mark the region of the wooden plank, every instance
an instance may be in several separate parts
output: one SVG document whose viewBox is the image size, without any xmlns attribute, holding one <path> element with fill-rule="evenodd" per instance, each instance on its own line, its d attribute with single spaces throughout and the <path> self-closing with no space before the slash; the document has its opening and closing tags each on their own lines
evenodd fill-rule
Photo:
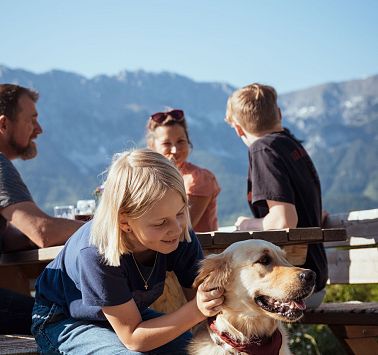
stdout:
<svg viewBox="0 0 378 355">
<path fill-rule="evenodd" d="M 31 354 L 38 354 L 37 345 L 33 337 L 16 335 L 0 335 L 0 354 L 8 354 L 6 355 L 14 354 L 21 355 L 26 354 L 30 355 Z"/>
<path fill-rule="evenodd" d="M 203 248 L 211 247 L 213 243 L 213 238 L 212 233 L 196 233 L 198 239 Z"/>
<path fill-rule="evenodd" d="M 343 325 L 328 325 L 329 328 L 335 336 L 344 350 L 347 355 L 355 355 L 352 350 L 349 346 L 345 341 L 346 334 L 345 331 L 345 326 Z"/>
<path fill-rule="evenodd" d="M 333 214 L 329 215 L 325 221 L 324 226 L 326 228 L 346 228 L 349 237 L 354 236 L 363 237 L 373 236 L 377 236 L 378 232 L 378 209 L 370 209 L 372 210 L 354 211 L 346 213 Z"/>
<path fill-rule="evenodd" d="M 363 338 L 345 339 L 345 340 L 355 355 L 377 355 L 378 353 L 378 343 L 376 337 L 371 337 L 373 338 Z"/>
<path fill-rule="evenodd" d="M 253 239 L 260 239 L 265 240 L 278 245 L 284 245 L 289 244 L 288 234 L 287 230 L 283 229 L 279 229 L 281 230 L 275 230 L 257 231 L 253 231 L 252 234 Z"/>
<path fill-rule="evenodd" d="M 345 247 L 349 247 L 370 246 L 374 246 L 378 245 L 378 236 L 372 237 L 355 237 L 354 238 L 353 236 L 344 241 L 339 241 L 331 242 L 329 241 L 325 243 L 325 247 L 328 248 L 338 247 L 340 246 Z"/>
<path fill-rule="evenodd" d="M 347 338 L 351 338 L 372 337 L 378 337 L 378 325 L 374 326 L 346 326 L 345 329 L 345 335 Z"/>
<path fill-rule="evenodd" d="M 297 245 L 292 245 L 284 246 L 283 249 L 285 251 L 287 260 L 293 265 L 298 266 L 300 266 L 304 264 L 307 256 L 308 245 L 306 244 L 299 244 Z"/>
<path fill-rule="evenodd" d="M 355 220 L 363 221 L 375 219 L 378 219 L 378 207 L 377 209 L 361 210 L 356 211 L 352 211 L 348 213 L 348 221 L 357 221 Z"/>
<path fill-rule="evenodd" d="M 30 295 L 29 282 L 28 277 L 24 273 L 21 265 L 8 265 L 0 267 L 0 287 L 12 290 L 12 291 L 21 293 L 26 295 Z"/>
<path fill-rule="evenodd" d="M 339 284 L 354 283 L 358 284 L 363 283 L 378 283 L 378 249 L 374 247 L 373 248 L 353 249 L 348 250 L 326 249 L 329 271 L 329 279 L 328 283 L 333 284 Z"/>
<path fill-rule="evenodd" d="M 291 241 L 322 241 L 323 239 L 322 231 L 320 228 L 314 227 L 311 227 L 307 228 L 290 228 L 288 231 L 288 239 Z"/>
<path fill-rule="evenodd" d="M 364 222 L 365 221 L 370 221 L 378 219 L 378 209 L 371 209 L 369 210 L 364 210 L 345 212 L 341 213 L 329 214 L 326 219 L 324 224 L 326 228 L 340 227 L 345 228 L 350 224 L 354 224 L 352 223 L 358 221 Z"/>
<path fill-rule="evenodd" d="M 221 247 L 226 247 L 236 242 L 251 239 L 251 234 L 248 232 L 235 232 L 231 233 L 221 232 L 214 232 L 213 241 L 213 246 L 217 248 Z"/>
<path fill-rule="evenodd" d="M 257 231 L 249 232 L 223 232 L 197 233 L 200 243 L 204 249 L 215 249 L 224 248 L 235 242 L 250 239 L 263 239 L 282 246 L 296 244 L 300 241 L 308 243 L 314 242 L 319 239 L 321 231 L 319 228 L 311 228 L 307 229 L 299 228 L 298 229 L 282 230 Z M 5 253 L 0 255 L 0 266 L 5 265 L 27 264 L 34 263 L 44 263 L 50 261 L 56 257 L 58 253 L 62 250 L 63 246 L 56 246 L 47 248 L 30 250 L 11 253 Z M 337 238 L 341 239 L 342 232 L 337 229 Z M 301 248 L 293 248 L 293 250 L 297 250 Z M 332 233 L 330 230 L 328 233 Z"/>
<path fill-rule="evenodd" d="M 288 231 L 288 237 L 289 241 L 297 241 L 295 242 L 304 241 L 308 242 L 323 241 L 323 236 L 321 228 L 289 228 Z M 296 266 L 300 266 L 304 264 L 307 256 L 308 244 L 297 244 L 295 245 L 284 246 L 283 249 L 285 250 L 288 261 L 292 264 Z"/>
<path fill-rule="evenodd" d="M 218 248 L 221 246 L 226 247 L 236 242 L 245 240 L 254 239 L 260 239 L 268 241 L 274 243 L 278 245 L 284 245 L 289 244 L 288 237 L 286 230 L 270 230 L 268 231 L 249 231 L 251 232 L 243 231 L 238 231 L 230 233 L 224 232 L 219 232 L 215 231 L 213 238 L 213 247 Z"/>
<path fill-rule="evenodd" d="M 342 302 L 338 303 L 325 303 L 314 309 L 310 309 L 306 310 L 304 316 L 300 321 L 301 323 L 316 324 L 343 325 L 361 325 L 368 326 L 366 325 L 376 326 L 378 323 L 378 302 Z"/>
<path fill-rule="evenodd" d="M 14 253 L 4 253 L 0 255 L 0 265 L 24 264 L 31 263 L 48 261 L 54 259 L 63 248 L 63 246 L 56 246 L 53 247 L 23 251 L 18 252 Z"/>
<path fill-rule="evenodd" d="M 333 228 L 331 229 L 323 229 L 322 231 L 323 237 L 323 241 L 326 242 L 342 241 L 346 241 L 348 238 L 346 229 L 342 228 Z"/>
</svg>

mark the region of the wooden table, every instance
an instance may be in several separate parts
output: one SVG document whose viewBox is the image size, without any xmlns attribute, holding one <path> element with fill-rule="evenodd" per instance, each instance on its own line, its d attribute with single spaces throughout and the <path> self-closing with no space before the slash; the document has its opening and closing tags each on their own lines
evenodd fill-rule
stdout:
<svg viewBox="0 0 378 355">
<path fill-rule="evenodd" d="M 197 236 L 205 252 L 210 253 L 213 251 L 218 251 L 224 249 L 235 242 L 250 239 L 261 239 L 266 240 L 283 247 L 290 247 L 301 245 L 306 245 L 310 243 L 325 242 L 345 241 L 347 238 L 346 230 L 341 228 L 322 229 L 320 228 L 295 228 L 293 229 L 262 231 L 244 232 L 237 231 L 233 232 L 228 232 L 218 231 L 206 233 L 197 233 Z M 45 263 L 54 259 L 64 246 L 53 247 L 8 253 L 4 253 L 0 255 L 0 267 L 4 266 L 26 264 Z"/>
</svg>

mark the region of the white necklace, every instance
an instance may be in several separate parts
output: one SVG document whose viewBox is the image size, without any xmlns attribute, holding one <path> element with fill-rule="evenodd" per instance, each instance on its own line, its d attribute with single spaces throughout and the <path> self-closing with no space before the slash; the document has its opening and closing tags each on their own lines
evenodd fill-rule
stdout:
<svg viewBox="0 0 378 355">
<path fill-rule="evenodd" d="M 158 252 L 156 252 L 155 257 L 154 263 L 151 271 L 147 279 L 145 279 L 139 267 L 137 262 L 134 257 L 133 253 L 131 253 L 133 259 L 137 269 L 140 275 L 144 282 L 144 288 L 147 290 L 149 286 L 148 283 L 148 282 L 152 275 L 154 271 L 156 265 Z"/>
</svg>

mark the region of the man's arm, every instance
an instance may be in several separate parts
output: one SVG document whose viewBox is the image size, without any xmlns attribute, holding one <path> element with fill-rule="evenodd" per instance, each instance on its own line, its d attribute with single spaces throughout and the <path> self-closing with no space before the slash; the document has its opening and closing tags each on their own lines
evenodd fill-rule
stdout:
<svg viewBox="0 0 378 355">
<path fill-rule="evenodd" d="M 251 230 L 265 230 L 276 229 L 295 228 L 298 222 L 298 218 L 295 206 L 294 204 L 276 201 L 266 200 L 269 208 L 269 213 L 265 217 L 261 218 L 246 217 L 240 216 L 237 220 L 235 224 L 238 230 L 244 231 Z"/>
<path fill-rule="evenodd" d="M 16 203 L 2 209 L 1 213 L 7 221 L 30 239 L 36 245 L 41 248 L 64 244 L 69 237 L 84 223 L 80 221 L 52 217 L 43 212 L 33 201 L 26 201 L 24 202 Z"/>
<path fill-rule="evenodd" d="M 4 252 L 19 251 L 24 250 L 35 249 L 39 247 L 31 241 L 28 237 L 19 230 L 9 223 L 5 229 L 1 234 L 1 251 Z"/>
</svg>

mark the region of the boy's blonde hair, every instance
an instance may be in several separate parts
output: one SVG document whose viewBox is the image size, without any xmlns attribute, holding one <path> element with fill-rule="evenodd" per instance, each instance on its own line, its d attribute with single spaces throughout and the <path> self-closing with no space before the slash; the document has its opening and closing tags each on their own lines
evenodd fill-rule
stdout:
<svg viewBox="0 0 378 355">
<path fill-rule="evenodd" d="M 178 192 L 187 206 L 187 199 L 183 179 L 174 164 L 160 154 L 148 149 L 137 149 L 139 150 L 128 151 L 114 155 L 112 163 L 109 169 L 103 192 L 94 216 L 91 232 L 91 243 L 96 246 L 107 264 L 111 266 L 119 266 L 121 255 L 132 251 L 124 233 L 120 227 L 120 215 L 124 214 L 131 219 L 136 219 L 142 216 L 158 201 L 163 198 L 167 191 L 172 189 Z M 180 239 L 190 241 L 189 228 L 190 221 L 188 208 L 186 207 L 187 224 Z"/>
<path fill-rule="evenodd" d="M 234 122 L 238 124 L 249 133 L 259 133 L 273 128 L 278 123 L 280 118 L 279 109 L 277 103 L 277 93 L 273 87 L 256 83 L 254 83 L 235 91 L 228 99 L 227 104 L 226 117 L 225 119 L 231 126 Z"/>
</svg>

